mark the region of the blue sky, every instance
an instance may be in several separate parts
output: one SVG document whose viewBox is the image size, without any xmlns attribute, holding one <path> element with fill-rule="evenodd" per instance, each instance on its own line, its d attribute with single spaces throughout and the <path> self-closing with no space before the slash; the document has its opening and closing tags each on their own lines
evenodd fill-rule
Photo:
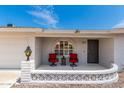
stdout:
<svg viewBox="0 0 124 93">
<path fill-rule="evenodd" d="M 105 29 L 120 28 L 124 28 L 124 6 L 98 6 L 92 5 L 94 6 L 88 5 L 70 5 L 46 6 L 24 6 L 22 5 L 18 6 L 14 6 L 10 5 L 12 6 L 0 6 L 0 26 L 4 26 L 9 23 L 15 24 L 16 26 L 33 27 L 47 28 L 58 29 Z"/>
</svg>

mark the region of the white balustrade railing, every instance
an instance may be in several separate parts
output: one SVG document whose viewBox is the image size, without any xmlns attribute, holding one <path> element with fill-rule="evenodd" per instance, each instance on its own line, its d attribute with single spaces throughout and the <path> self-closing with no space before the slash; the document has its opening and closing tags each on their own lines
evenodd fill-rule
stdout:
<svg viewBox="0 0 124 93">
<path fill-rule="evenodd" d="M 21 81 L 24 82 L 35 82 L 40 83 L 40 82 L 44 83 L 48 82 L 55 83 L 110 83 L 118 81 L 118 75 L 117 70 L 118 72 L 118 66 L 115 64 L 112 65 L 112 68 L 107 69 L 103 70 L 92 70 L 94 71 L 88 70 L 34 70 L 32 67 L 32 62 L 22 62 L 22 72 Z"/>
</svg>

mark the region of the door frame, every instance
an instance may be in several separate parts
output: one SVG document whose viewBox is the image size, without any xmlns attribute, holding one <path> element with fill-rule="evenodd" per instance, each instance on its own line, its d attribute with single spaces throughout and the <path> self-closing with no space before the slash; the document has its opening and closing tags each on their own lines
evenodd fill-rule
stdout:
<svg viewBox="0 0 124 93">
<path fill-rule="evenodd" d="M 87 60 L 86 64 L 99 64 L 99 39 L 87 39 Z M 98 50 L 97 48 L 98 52 L 98 62 L 96 63 L 88 63 L 88 40 L 97 40 L 98 42 Z"/>
</svg>

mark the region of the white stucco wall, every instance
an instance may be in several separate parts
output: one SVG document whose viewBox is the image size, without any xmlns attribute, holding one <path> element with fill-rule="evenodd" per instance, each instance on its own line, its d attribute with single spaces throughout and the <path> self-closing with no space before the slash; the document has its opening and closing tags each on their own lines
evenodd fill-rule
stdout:
<svg viewBox="0 0 124 93">
<path fill-rule="evenodd" d="M 22 59 L 23 60 L 26 60 L 26 58 L 24 54 L 25 48 L 26 50 L 27 45 L 30 45 L 31 48 L 34 53 L 34 45 L 33 46 L 34 39 L 33 37 L 26 39 L 27 38 L 22 36 L 24 35 L 20 35 L 10 36 L 11 37 L 4 35 L 6 36 L 4 36 L 0 34 L 1 35 L 0 40 L 0 68 L 20 68 L 21 64 Z M 34 59 L 34 54 L 33 52 L 31 58 L 32 59 Z"/>
<path fill-rule="evenodd" d="M 39 37 L 35 38 L 35 68 L 39 67 L 41 65 L 43 57 L 42 55 L 43 53 L 43 43 L 42 38 L 37 38 Z"/>
<path fill-rule="evenodd" d="M 42 38 L 41 42 L 38 41 L 36 41 L 40 43 L 39 44 L 37 43 L 36 47 L 37 46 L 36 50 L 37 49 L 35 54 L 36 54 L 42 51 L 43 54 L 39 54 L 41 55 L 37 56 L 36 61 L 37 62 L 36 65 L 37 63 L 36 67 L 41 63 L 43 65 L 49 65 L 50 63 L 48 61 L 48 57 L 50 52 L 51 54 L 54 50 L 55 44 L 59 41 L 63 40 L 67 40 L 72 43 L 75 49 L 74 52 L 78 54 L 79 62 L 78 63 L 79 65 L 84 64 L 88 63 L 87 62 L 87 39 L 75 38 Z M 39 48 L 37 45 L 40 45 Z M 38 59 L 39 56 L 40 59 Z M 70 62 L 66 63 L 69 64 L 69 63 Z"/>
<path fill-rule="evenodd" d="M 124 68 L 124 35 L 116 35 L 114 39 L 114 57 L 115 63 L 119 66 L 119 70 L 122 70 L 120 69 Z"/>
<path fill-rule="evenodd" d="M 79 61 L 78 64 L 79 65 L 87 64 L 87 40 L 89 39 L 77 38 L 62 38 L 52 37 L 54 38 L 50 37 L 52 38 L 48 37 L 39 37 L 41 38 L 36 38 L 35 49 L 36 49 L 35 56 L 35 60 L 36 64 L 35 62 L 36 66 L 34 67 L 38 67 L 40 65 L 49 65 L 50 63 L 48 61 L 48 56 L 50 52 L 51 54 L 54 50 L 55 44 L 59 41 L 63 40 L 67 40 L 71 43 L 72 43 L 75 49 L 75 51 L 74 52 L 78 54 Z M 108 67 L 110 66 L 110 62 L 114 61 L 114 40 L 109 38 L 106 39 L 103 38 L 99 39 L 99 64 L 101 64 L 105 66 L 109 66 Z M 69 65 L 69 62 L 68 63 Z"/>
<path fill-rule="evenodd" d="M 20 68 L 20 63 L 21 61 L 26 59 L 26 58 L 24 54 L 24 50 L 26 49 L 27 45 L 31 45 L 30 46 L 32 50 L 32 54 L 31 59 L 34 59 L 35 61 L 35 68 L 36 68 L 42 64 L 43 65 L 49 65 L 48 58 L 49 53 L 53 52 L 54 47 L 57 42 L 63 40 L 67 40 L 71 43 L 72 43 L 75 49 L 74 52 L 78 54 L 79 61 L 78 63 L 79 65 L 86 64 L 87 64 L 87 39 L 79 38 L 62 38 L 52 37 L 54 38 L 47 37 L 43 37 L 35 38 L 31 36 L 28 36 L 28 39 L 27 37 L 22 35 L 17 35 L 19 36 L 1 36 L 0 39 L 0 68 Z M 116 37 L 115 43 L 114 45 L 116 46 L 114 49 L 113 42 L 113 40 L 111 39 L 99 39 L 99 58 L 100 64 L 108 66 L 108 63 L 114 60 L 118 65 L 119 64 L 123 63 L 123 57 L 121 57 L 123 55 L 121 50 L 120 49 L 121 47 L 122 51 L 124 47 L 123 42 L 124 42 L 123 37 Z M 115 55 L 114 54 L 114 50 L 116 54 Z M 68 64 L 70 64 L 69 61 Z M 115 56 L 115 60 L 114 57 L 114 56 Z M 121 56 L 119 56 L 120 54 Z"/>
<path fill-rule="evenodd" d="M 110 67 L 111 65 L 110 66 L 111 62 L 115 61 L 114 60 L 114 40 L 112 39 L 106 38 L 108 39 L 99 39 L 99 64 L 103 65 L 107 67 Z"/>
</svg>

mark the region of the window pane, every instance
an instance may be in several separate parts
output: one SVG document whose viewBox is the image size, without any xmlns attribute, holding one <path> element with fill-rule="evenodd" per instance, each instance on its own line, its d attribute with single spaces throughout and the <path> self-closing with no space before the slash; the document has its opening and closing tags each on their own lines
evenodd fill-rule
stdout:
<svg viewBox="0 0 124 93">
<path fill-rule="evenodd" d="M 63 41 L 60 41 L 60 49 L 63 49 Z"/>
<path fill-rule="evenodd" d="M 60 41 L 60 45 L 63 44 L 63 41 Z"/>
<path fill-rule="evenodd" d="M 61 44 L 60 47 L 61 51 L 63 48 L 63 44 Z"/>
<path fill-rule="evenodd" d="M 72 45 L 69 45 L 69 49 L 72 49 Z"/>
<path fill-rule="evenodd" d="M 56 54 L 60 57 L 60 55 L 70 55 L 68 54 L 73 53 L 73 46 L 72 45 L 67 42 L 69 41 L 62 41 L 58 42 L 55 46 L 55 50 L 54 48 Z"/>
<path fill-rule="evenodd" d="M 65 55 L 68 55 L 68 50 L 65 50 Z"/>
<path fill-rule="evenodd" d="M 60 50 L 60 55 L 63 55 L 63 50 Z"/>
<path fill-rule="evenodd" d="M 57 44 L 55 48 L 57 49 L 55 50 L 59 49 L 59 44 Z"/>
<path fill-rule="evenodd" d="M 66 40 L 65 42 L 65 46 L 68 46 L 68 42 Z"/>
<path fill-rule="evenodd" d="M 63 48 L 66 49 L 68 49 L 68 47 Z"/>
<path fill-rule="evenodd" d="M 55 50 L 55 52 L 58 56 L 59 54 L 59 50 Z"/>
<path fill-rule="evenodd" d="M 69 50 L 69 54 L 74 52 L 73 51 L 73 50 Z"/>
</svg>

